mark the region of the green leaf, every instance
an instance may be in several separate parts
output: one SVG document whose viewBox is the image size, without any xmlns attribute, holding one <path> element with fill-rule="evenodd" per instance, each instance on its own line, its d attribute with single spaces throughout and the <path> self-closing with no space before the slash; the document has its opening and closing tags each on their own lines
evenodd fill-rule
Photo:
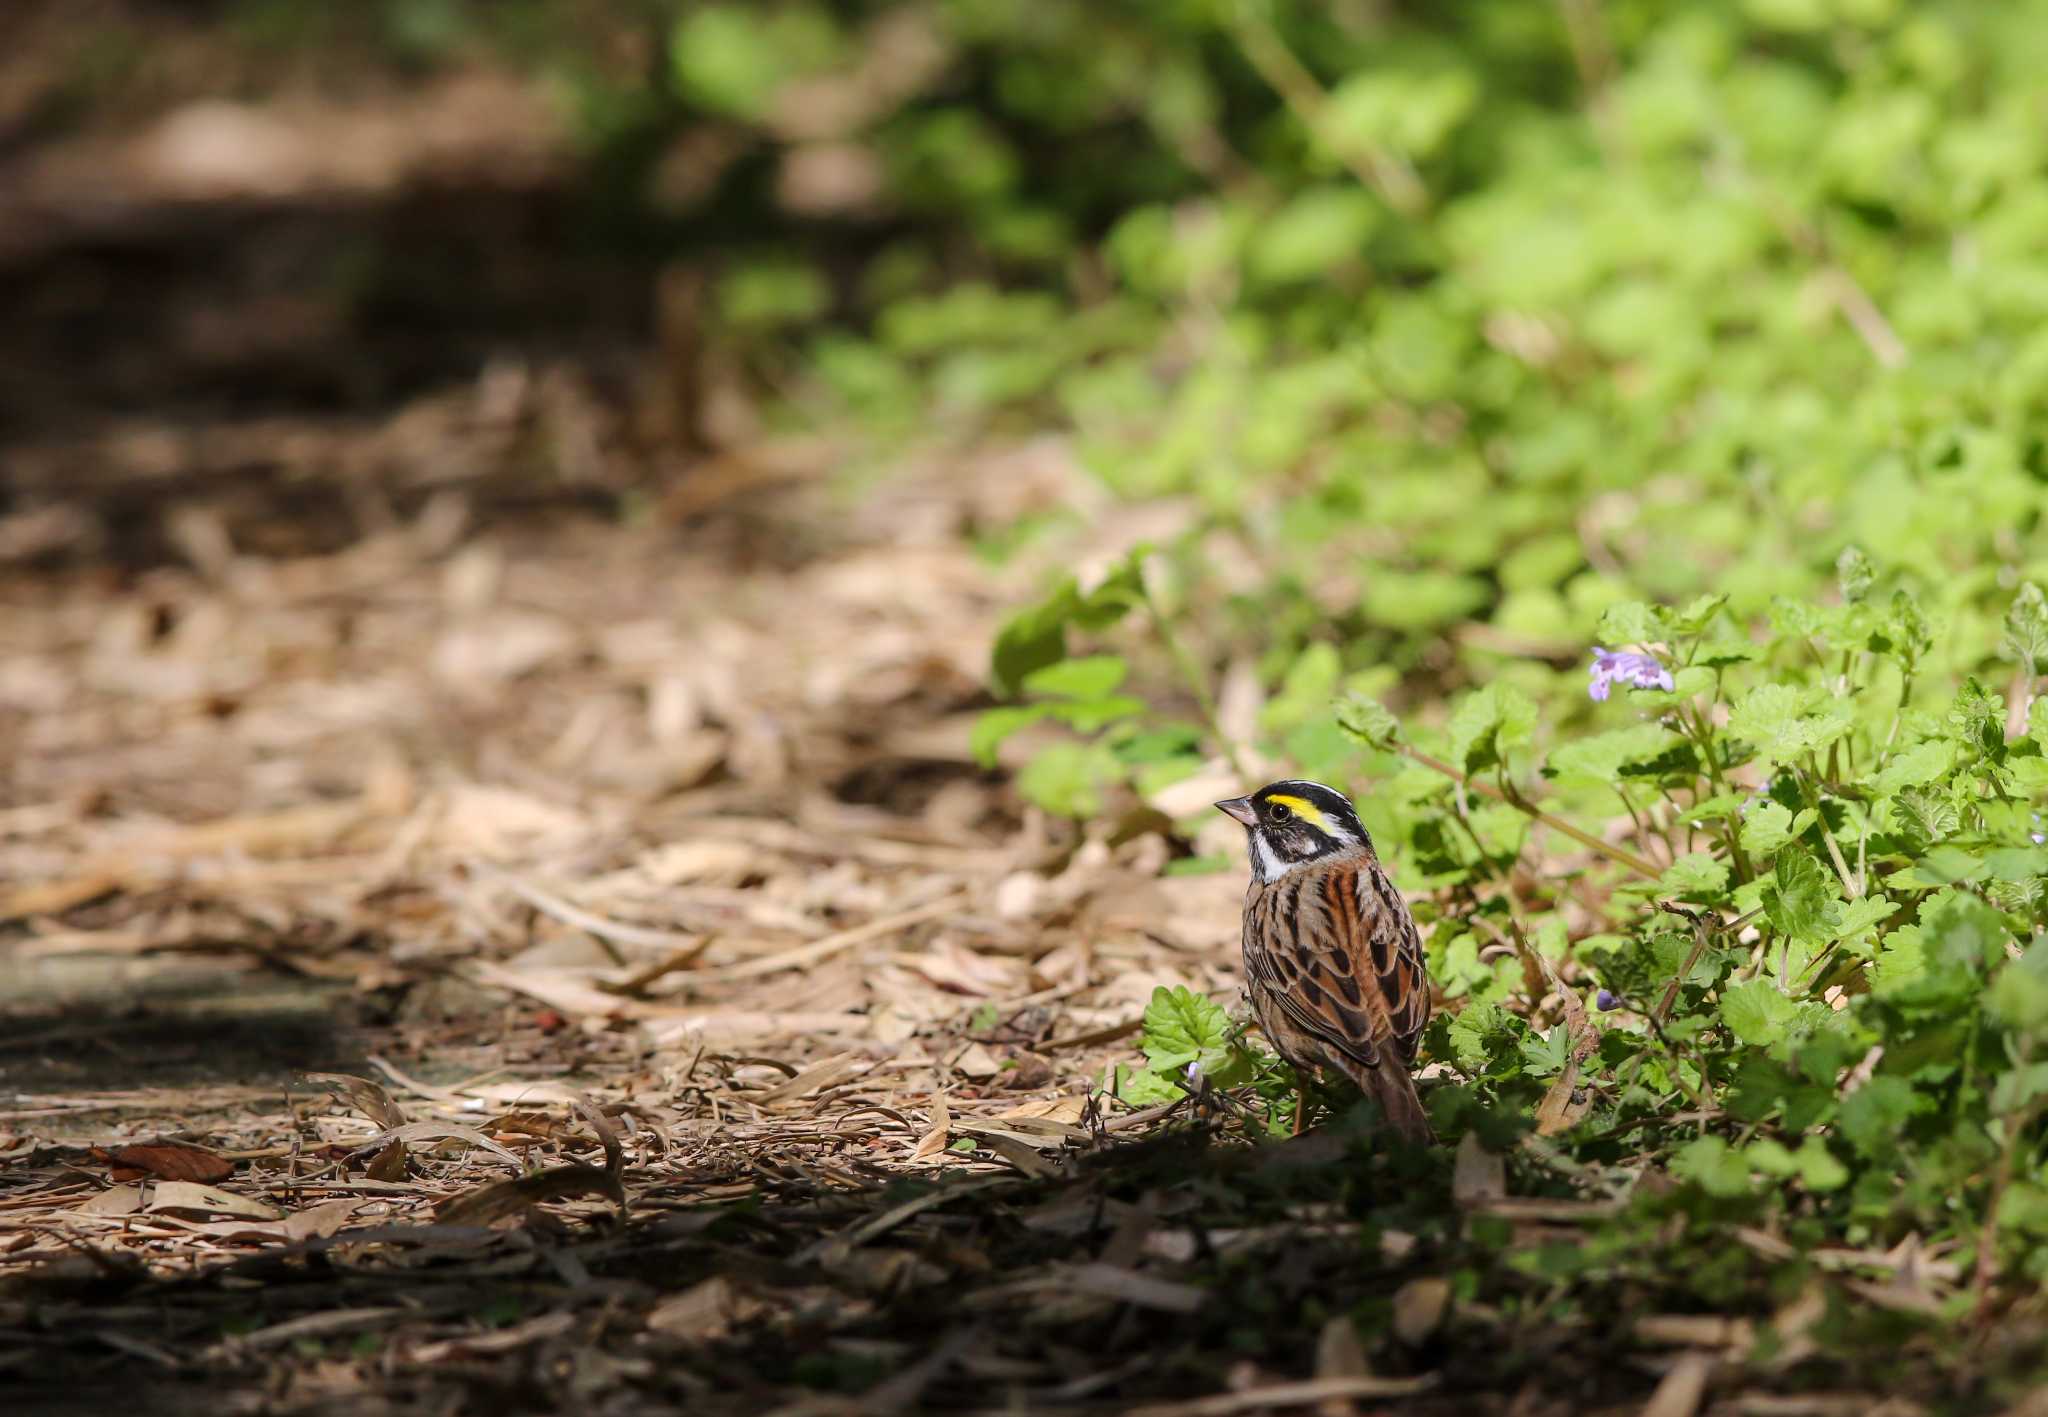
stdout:
<svg viewBox="0 0 2048 1417">
<path fill-rule="evenodd" d="M 1841 1101 L 1838 1123 L 1843 1135 L 1865 1156 L 1883 1155 L 1896 1149 L 1904 1127 L 1913 1116 L 1930 1108 L 1931 1101 L 1919 1095 L 1904 1078 L 1882 1074 L 1871 1078 Z"/>
<path fill-rule="evenodd" d="M 1022 686 L 1029 693 L 1085 700 L 1103 698 L 1120 686 L 1128 673 L 1127 662 L 1119 655 L 1094 655 L 1061 661 L 1031 672 L 1023 677 Z"/>
<path fill-rule="evenodd" d="M 1515 687 L 1497 681 L 1467 696 L 1452 715 L 1449 725 L 1453 760 L 1468 773 L 1478 773 L 1503 761 L 1508 751 L 1529 743 L 1537 717 L 1537 707 L 1532 699 Z"/>
<path fill-rule="evenodd" d="M 1708 593 L 1699 596 L 1671 617 L 1672 632 L 1682 636 L 1696 637 L 1704 633 L 1728 602 L 1729 596 L 1725 593 Z"/>
<path fill-rule="evenodd" d="M 1773 927 L 1780 933 L 1797 940 L 1816 941 L 1824 938 L 1826 909 L 1833 897 L 1831 878 L 1810 853 L 1794 848 L 1779 851 L 1774 864 L 1773 876 L 1763 893 L 1764 903 Z"/>
<path fill-rule="evenodd" d="M 1868 558 L 1860 548 L 1852 544 L 1844 548 L 1838 557 L 1836 565 L 1838 582 L 1844 601 L 1850 604 L 1861 603 L 1866 599 L 1875 580 L 1875 572 Z"/>
<path fill-rule="evenodd" d="M 1846 1184 L 1850 1176 L 1848 1169 L 1818 1137 L 1807 1137 L 1795 1157 L 1801 1179 L 1807 1190 L 1815 1192 L 1827 1192 L 1835 1190 Z"/>
<path fill-rule="evenodd" d="M 1908 787 L 1921 786 L 1938 780 L 1948 772 L 1954 755 L 1954 746 L 1944 739 L 1931 739 L 1911 746 L 1894 755 L 1877 776 L 1874 786 L 1880 794 L 1893 795 Z"/>
<path fill-rule="evenodd" d="M 1699 1185 L 1710 1194 L 1723 1197 L 1737 1197 L 1749 1194 L 1752 1188 L 1749 1164 L 1743 1155 L 1718 1136 L 1706 1135 L 1693 1140 L 1675 1154 L 1670 1165 L 1673 1174 Z"/>
<path fill-rule="evenodd" d="M 2036 1033 L 2048 1027 L 2048 939 L 2036 939 L 2019 959 L 2009 961 L 1999 969 L 1986 998 L 1986 1004 L 1993 1015 L 2010 1027 L 2028 1033 Z"/>
<path fill-rule="evenodd" d="M 1761 798 L 1754 801 L 1744 815 L 1740 838 L 1743 848 L 1755 856 L 1769 856 L 1806 831 L 1818 817 L 1813 809 L 1804 809 L 1795 816 L 1790 809 L 1770 798 Z"/>
<path fill-rule="evenodd" d="M 2029 581 L 2021 586 L 2007 612 L 2001 649 L 2006 656 L 2032 668 L 2037 674 L 2048 659 L 2048 598 L 2036 583 Z"/>
<path fill-rule="evenodd" d="M 1226 1010 L 1214 1001 L 1182 986 L 1158 987 L 1153 991 L 1142 1018 L 1143 1048 L 1151 1065 L 1161 1069 L 1179 1068 L 1200 1057 L 1203 1052 L 1219 1050 L 1228 1045 L 1230 1025 Z"/>
<path fill-rule="evenodd" d="M 1984 689 L 1975 677 L 1969 677 L 1958 692 L 1947 714 L 1947 722 L 1956 739 L 1967 748 L 1981 755 L 1996 758 L 2004 753 L 2003 717 L 2004 707 L 2002 701 Z"/>
<path fill-rule="evenodd" d="M 1169 1073 L 1150 1068 L 1139 1069 L 1121 1065 L 1117 1069 L 1115 1092 L 1120 1099 L 1134 1106 L 1142 1107 L 1177 1101 L 1187 1095 L 1187 1090 L 1180 1086 Z"/>
<path fill-rule="evenodd" d="M 1163 1074 L 1179 1073 L 1195 1061 L 1213 1086 L 1233 1088 L 1251 1080 L 1251 1059 L 1233 1045 L 1229 1016 L 1220 1004 L 1180 986 L 1155 988 L 1143 1016 L 1142 1047 L 1153 1070 Z"/>
<path fill-rule="evenodd" d="M 1679 857 L 1661 876 L 1657 885 L 1658 893 L 1676 896 L 1681 900 L 1705 904 L 1717 902 L 1725 894 L 1729 878 L 1729 866 L 1706 853 L 1694 852 Z"/>
<path fill-rule="evenodd" d="M 1723 990 L 1720 1005 L 1721 1019 L 1735 1037 L 1752 1046 L 1766 1047 L 1784 1041 L 1798 1017 L 1799 1007 L 1796 1001 L 1780 992 L 1774 983 L 1759 979 L 1737 984 Z"/>
<path fill-rule="evenodd" d="M 1400 740 L 1401 730 L 1398 719 L 1378 701 L 1354 693 L 1338 700 L 1335 709 L 1338 724 L 1346 734 L 1374 748 L 1385 749 Z"/>
<path fill-rule="evenodd" d="M 984 768 L 993 768 L 997 762 L 997 749 L 1002 741 L 1023 728 L 1045 717 L 1048 710 L 1044 705 L 999 707 L 985 711 L 978 716 L 970 733 L 970 749 L 976 761 Z"/>
<path fill-rule="evenodd" d="M 1027 799 L 1053 815 L 1085 820 L 1102 813 L 1102 789 L 1122 779 L 1122 768 L 1112 752 L 1100 743 L 1055 743 L 1038 752 L 1016 777 L 1017 788 Z"/>
<path fill-rule="evenodd" d="M 1071 577 L 1062 581 L 1039 603 L 1016 612 L 999 628 L 992 651 L 992 676 L 999 691 L 1007 695 L 1017 694 L 1028 676 L 1066 657 L 1065 629 L 1080 609 L 1081 599 L 1077 583 Z"/>
<path fill-rule="evenodd" d="M 1639 601 L 1622 603 L 1609 607 L 1601 616 L 1595 631 L 1597 642 L 1610 649 L 1632 644 L 1656 643 L 1668 640 L 1674 632 L 1670 614 L 1662 607 Z"/>
</svg>

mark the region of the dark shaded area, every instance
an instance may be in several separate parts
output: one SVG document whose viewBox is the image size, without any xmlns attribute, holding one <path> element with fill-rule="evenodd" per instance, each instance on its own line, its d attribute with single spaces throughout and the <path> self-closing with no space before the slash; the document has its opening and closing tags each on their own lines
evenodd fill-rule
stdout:
<svg viewBox="0 0 2048 1417">
<path fill-rule="evenodd" d="M 359 997 L 344 983 L 248 972 L 241 968 L 194 968 L 129 980 L 117 964 L 83 958 L 64 970 L 8 964 L 2 977 L 9 1002 L 0 1012 L 0 1092 L 17 1098 L 40 1093 L 87 1094 L 157 1088 L 284 1088 L 296 1072 L 307 1070 L 361 1071 L 365 1042 Z M 68 1112 L 43 1121 L 41 1128 L 60 1127 Z"/>
</svg>

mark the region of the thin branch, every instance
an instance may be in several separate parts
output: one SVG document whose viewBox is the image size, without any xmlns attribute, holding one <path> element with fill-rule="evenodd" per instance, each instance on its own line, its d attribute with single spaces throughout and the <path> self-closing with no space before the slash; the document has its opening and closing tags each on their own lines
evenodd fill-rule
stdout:
<svg viewBox="0 0 2048 1417">
<path fill-rule="evenodd" d="M 1403 216 L 1419 216 L 1428 206 L 1428 194 L 1412 167 L 1400 156 L 1356 140 L 1341 139 L 1330 131 L 1328 119 L 1329 97 L 1316 77 L 1300 62 L 1254 0 L 1239 0 L 1229 11 L 1244 56 L 1302 124 L 1350 169 L 1360 182 Z"/>
</svg>

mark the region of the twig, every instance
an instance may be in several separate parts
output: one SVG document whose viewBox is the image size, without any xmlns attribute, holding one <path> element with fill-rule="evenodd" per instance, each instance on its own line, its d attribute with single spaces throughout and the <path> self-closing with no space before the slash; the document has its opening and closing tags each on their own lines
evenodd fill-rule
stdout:
<svg viewBox="0 0 2048 1417">
<path fill-rule="evenodd" d="M 614 964 L 625 966 L 628 962 L 609 947 L 613 944 L 686 952 L 692 949 L 700 950 L 709 943 L 707 938 L 664 929 L 633 925 L 599 916 L 482 859 L 469 862 L 470 872 L 500 884 L 530 905 L 557 920 L 588 932 L 605 947 Z"/>
<path fill-rule="evenodd" d="M 957 910 L 968 901 L 971 893 L 963 889 L 931 902 L 845 930 L 797 948 L 758 958 L 709 968 L 684 971 L 690 982 L 729 981 L 756 977 L 819 962 L 849 948 Z"/>
<path fill-rule="evenodd" d="M 1402 216 L 1415 217 L 1427 208 L 1427 193 L 1411 166 L 1402 158 L 1367 144 L 1337 138 L 1328 130 L 1329 97 L 1318 80 L 1298 59 L 1253 0 L 1238 0 L 1228 12 L 1245 58 L 1299 120 L 1368 188 Z"/>
</svg>

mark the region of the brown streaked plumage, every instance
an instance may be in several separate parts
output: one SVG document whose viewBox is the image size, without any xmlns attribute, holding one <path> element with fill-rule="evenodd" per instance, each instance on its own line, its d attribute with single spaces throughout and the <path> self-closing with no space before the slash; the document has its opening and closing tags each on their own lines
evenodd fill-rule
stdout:
<svg viewBox="0 0 2048 1417">
<path fill-rule="evenodd" d="M 1376 857 L 1369 837 L 1346 797 L 1321 784 L 1290 779 L 1216 805 L 1246 826 L 1254 873 L 1242 920 L 1247 992 L 1260 1025 L 1278 1052 L 1299 1070 L 1332 1068 L 1374 1099 L 1391 1126 L 1411 1142 L 1435 1140 L 1410 1072 L 1431 1002 L 1422 946 L 1412 916 Z"/>
</svg>

